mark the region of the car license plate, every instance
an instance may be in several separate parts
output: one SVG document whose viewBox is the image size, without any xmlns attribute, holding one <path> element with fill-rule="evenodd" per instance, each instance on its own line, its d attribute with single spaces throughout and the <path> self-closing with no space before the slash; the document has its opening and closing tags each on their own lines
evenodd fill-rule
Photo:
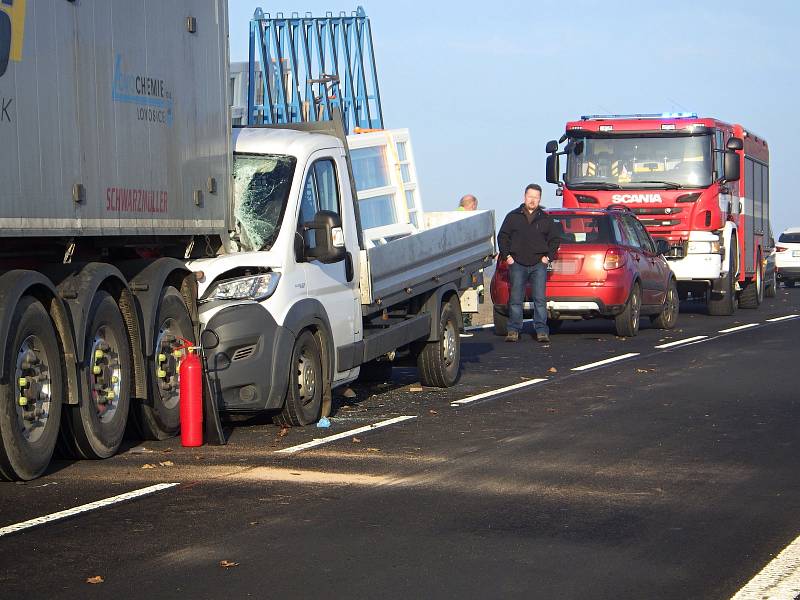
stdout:
<svg viewBox="0 0 800 600">
<path fill-rule="evenodd" d="M 800 257 L 800 250 L 793 250 L 792 252 L 792 256 L 795 257 Z"/>
<path fill-rule="evenodd" d="M 575 260 L 556 260 L 549 265 L 551 271 L 555 273 L 564 274 L 566 275 L 578 273 L 578 262 Z"/>
</svg>

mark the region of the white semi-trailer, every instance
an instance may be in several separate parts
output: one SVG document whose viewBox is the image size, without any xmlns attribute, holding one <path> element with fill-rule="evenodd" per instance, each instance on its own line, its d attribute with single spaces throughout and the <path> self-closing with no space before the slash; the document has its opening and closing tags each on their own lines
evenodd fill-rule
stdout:
<svg viewBox="0 0 800 600">
<path fill-rule="evenodd" d="M 493 214 L 481 213 L 368 250 L 363 243 L 345 138 L 336 121 L 297 129 L 245 128 L 231 131 L 228 96 L 227 6 L 218 0 L 176 0 L 155 3 L 142 0 L 7 0 L 0 4 L 0 403 L 0 477 L 30 480 L 45 471 L 59 438 L 65 452 L 84 458 L 105 458 L 117 452 L 130 418 L 142 436 L 162 439 L 179 431 L 178 369 L 183 339 L 203 341 L 210 392 L 223 411 L 275 410 L 281 423 L 302 425 L 314 422 L 329 409 L 332 388 L 357 378 L 362 364 L 383 372 L 392 359 L 416 360 L 423 384 L 451 386 L 459 375 L 459 291 L 474 284 L 473 274 L 489 263 L 495 247 Z"/>
</svg>

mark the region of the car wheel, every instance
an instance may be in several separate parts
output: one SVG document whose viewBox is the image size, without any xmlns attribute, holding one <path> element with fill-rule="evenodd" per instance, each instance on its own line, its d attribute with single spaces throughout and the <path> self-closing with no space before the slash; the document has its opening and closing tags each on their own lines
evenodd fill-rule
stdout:
<svg viewBox="0 0 800 600">
<path fill-rule="evenodd" d="M 637 335 L 639 329 L 641 302 L 641 290 L 639 284 L 636 282 L 623 311 L 615 317 L 615 326 L 617 335 L 621 337 L 632 337 Z"/>
<path fill-rule="evenodd" d="M 493 308 L 493 319 L 495 336 L 506 336 L 508 332 L 508 325 L 509 315 L 502 313 L 498 306 L 496 304 Z"/>
<path fill-rule="evenodd" d="M 729 263 L 727 275 L 723 278 L 715 281 L 710 291 L 710 295 L 707 304 L 708 313 L 713 316 L 728 316 L 733 314 L 736 309 L 735 274 L 736 259 L 738 248 L 734 242 L 731 247 L 729 259 Z"/>
<path fill-rule="evenodd" d="M 655 327 L 662 329 L 673 329 L 677 321 L 679 310 L 679 300 L 676 281 L 671 279 L 666 293 L 664 306 L 658 315 L 651 317 L 652 322 Z"/>
</svg>

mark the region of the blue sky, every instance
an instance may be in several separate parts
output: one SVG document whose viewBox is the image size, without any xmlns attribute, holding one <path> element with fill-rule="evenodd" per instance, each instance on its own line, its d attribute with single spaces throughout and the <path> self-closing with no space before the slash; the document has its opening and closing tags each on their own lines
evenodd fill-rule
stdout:
<svg viewBox="0 0 800 600">
<path fill-rule="evenodd" d="M 792 158 L 791 142 L 800 138 L 800 84 L 796 24 L 800 18 L 800 3 L 781 0 L 764 2 L 707 0 L 660 2 L 497 2 L 360 2 L 371 19 L 386 127 L 410 128 L 423 202 L 427 210 L 453 209 L 464 192 L 477 194 L 481 208 L 495 209 L 498 219 L 520 202 L 526 183 L 543 183 L 545 205 L 560 205 L 553 186 L 544 183 L 545 142 L 560 136 L 567 121 L 589 113 L 622 113 L 688 111 L 740 124 L 764 137 L 770 145 L 771 220 L 775 234 L 790 226 L 800 226 L 800 202 L 790 188 L 790 174 L 800 168 Z M 250 0 L 229 0 L 232 60 L 246 60 L 248 23 L 256 6 L 272 13 L 354 11 L 359 1 L 348 4 L 340 0 L 299 0 L 272 5 Z"/>
</svg>

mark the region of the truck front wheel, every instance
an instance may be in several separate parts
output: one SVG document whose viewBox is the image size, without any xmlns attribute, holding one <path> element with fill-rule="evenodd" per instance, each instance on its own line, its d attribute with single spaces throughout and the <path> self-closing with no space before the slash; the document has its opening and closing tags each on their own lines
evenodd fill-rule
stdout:
<svg viewBox="0 0 800 600">
<path fill-rule="evenodd" d="M 729 254 L 729 260 L 728 271 L 725 277 L 714 281 L 712 283 L 707 304 L 708 313 L 713 316 L 728 316 L 734 314 L 737 306 L 736 299 L 735 283 L 736 277 L 736 264 L 737 248 L 736 244 L 732 244 Z"/>
<path fill-rule="evenodd" d="M 8 382 L 0 385 L 0 477 L 9 480 L 30 480 L 42 475 L 50 461 L 58 438 L 59 424 L 62 407 L 62 373 L 60 351 L 55 330 L 46 310 L 38 301 L 30 297 L 24 297 L 16 307 L 11 322 L 6 352 L 7 360 L 6 371 L 9 375 Z"/>
<path fill-rule="evenodd" d="M 314 423 L 319 420 L 322 410 L 323 374 L 320 344 L 316 336 L 311 331 L 305 330 L 296 340 L 292 354 L 290 366 L 289 383 L 282 411 L 275 419 L 276 424 L 283 426 L 304 426 Z"/>
<path fill-rule="evenodd" d="M 418 355 L 417 364 L 421 383 L 426 386 L 437 387 L 449 387 L 455 384 L 460 374 L 460 339 L 458 327 L 460 307 L 452 302 L 447 302 L 443 304 L 439 322 L 439 340 L 425 343 Z"/>
<path fill-rule="evenodd" d="M 130 345 L 126 328 L 119 308 L 113 297 L 106 291 L 100 290 L 95 295 L 89 311 L 84 362 L 79 373 L 83 387 L 79 405 L 67 407 L 65 422 L 65 436 L 70 449 L 78 456 L 90 459 L 107 458 L 114 455 L 122 442 L 130 406 L 131 370 Z"/>
</svg>

